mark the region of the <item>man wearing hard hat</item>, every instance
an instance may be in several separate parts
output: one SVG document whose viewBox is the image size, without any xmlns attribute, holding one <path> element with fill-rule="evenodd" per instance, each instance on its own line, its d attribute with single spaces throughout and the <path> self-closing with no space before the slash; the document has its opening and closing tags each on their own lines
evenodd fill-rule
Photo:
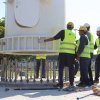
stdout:
<svg viewBox="0 0 100 100">
<path fill-rule="evenodd" d="M 80 83 L 76 86 L 83 87 L 88 86 L 89 85 L 88 72 L 88 68 L 90 60 L 90 50 L 89 46 L 90 48 L 89 41 L 89 40 L 86 34 L 87 30 L 87 28 L 83 26 L 80 26 L 79 31 L 80 38 L 77 43 L 77 55 L 76 60 L 77 58 L 80 62 Z"/>
<path fill-rule="evenodd" d="M 74 28 L 74 24 L 72 22 L 68 22 L 67 25 L 67 29 L 63 30 L 62 30 L 56 35 L 55 36 L 45 40 L 43 41 L 46 42 L 51 41 L 59 39 L 61 40 L 60 43 L 59 58 L 59 73 L 58 71 L 59 75 L 58 79 L 59 83 L 55 86 L 62 88 L 63 86 L 63 70 L 65 66 L 69 67 L 69 80 L 70 84 L 68 88 L 65 89 L 68 91 L 73 91 L 75 89 L 74 85 L 73 81 L 74 83 L 74 67 L 73 65 L 75 57 L 76 40 L 76 34 L 71 30 Z"/>
<path fill-rule="evenodd" d="M 95 78 L 94 83 L 99 83 L 100 69 L 100 27 L 98 27 L 97 30 L 97 34 L 98 38 L 96 39 L 94 49 L 98 49 L 97 54 L 97 56 L 95 64 Z"/>
<path fill-rule="evenodd" d="M 94 40 L 93 35 L 90 31 L 90 25 L 87 23 L 84 24 L 84 25 L 87 29 L 87 35 L 89 40 L 90 48 L 90 57 L 91 57 L 89 66 L 88 67 L 89 80 L 91 85 L 93 85 L 93 76 L 91 66 L 91 61 L 93 57 L 94 47 Z"/>
</svg>

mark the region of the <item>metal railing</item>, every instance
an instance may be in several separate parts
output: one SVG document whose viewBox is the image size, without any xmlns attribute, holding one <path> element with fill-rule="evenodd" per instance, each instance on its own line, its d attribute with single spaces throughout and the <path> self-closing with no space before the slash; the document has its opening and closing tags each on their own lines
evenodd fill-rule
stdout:
<svg viewBox="0 0 100 100">
<path fill-rule="evenodd" d="M 9 84 L 10 86 L 14 86 L 12 85 L 16 86 L 20 85 L 22 86 L 26 84 L 26 86 L 30 86 L 38 84 L 41 85 L 45 84 L 48 85 L 55 84 L 58 80 L 58 62 L 55 60 L 46 60 L 45 67 L 45 78 L 42 78 L 42 61 L 40 65 L 39 78 L 36 78 L 36 60 L 32 61 L 23 61 L 25 62 L 21 61 L 19 62 L 16 60 L 7 60 L 5 57 L 2 61 L 1 59 L 0 72 L 0 84 L 3 85 L 7 85 Z M 68 73 L 64 73 L 64 81 L 67 81 L 68 79 Z M 66 70 L 65 72 L 67 72 Z"/>
</svg>

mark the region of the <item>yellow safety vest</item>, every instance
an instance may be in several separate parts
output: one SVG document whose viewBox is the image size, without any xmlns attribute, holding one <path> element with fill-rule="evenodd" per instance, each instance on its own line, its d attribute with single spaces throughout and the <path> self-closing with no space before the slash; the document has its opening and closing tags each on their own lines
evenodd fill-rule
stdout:
<svg viewBox="0 0 100 100">
<path fill-rule="evenodd" d="M 90 31 L 90 35 L 91 39 L 89 42 L 90 46 L 90 53 L 93 53 L 94 51 L 94 39 L 92 33 Z"/>
<path fill-rule="evenodd" d="M 83 57 L 90 58 L 90 47 L 89 40 L 87 36 L 88 35 L 85 35 L 88 40 L 88 45 L 85 45 L 85 47 L 83 51 L 80 55 L 80 57 Z M 80 38 L 77 42 L 77 51 L 80 43 Z"/>
<path fill-rule="evenodd" d="M 98 49 L 97 54 L 100 54 L 100 39 L 98 37 L 96 40 L 96 44 Z"/>
<path fill-rule="evenodd" d="M 44 54 L 38 54 L 36 57 L 36 59 L 46 59 L 46 55 Z"/>
<path fill-rule="evenodd" d="M 75 54 L 76 42 L 76 35 L 73 31 L 72 33 L 72 30 L 70 30 L 66 29 L 65 32 L 65 36 L 63 41 L 60 41 L 60 48 L 59 52 L 62 53 L 64 53 Z"/>
</svg>

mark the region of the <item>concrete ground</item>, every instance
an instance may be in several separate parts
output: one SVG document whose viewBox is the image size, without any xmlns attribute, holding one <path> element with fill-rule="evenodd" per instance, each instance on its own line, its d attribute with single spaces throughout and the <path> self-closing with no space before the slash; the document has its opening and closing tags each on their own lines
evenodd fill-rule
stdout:
<svg viewBox="0 0 100 100">
<path fill-rule="evenodd" d="M 5 91 L 5 87 L 0 87 L 0 100 L 100 100 L 100 96 L 95 96 L 92 91 L 91 88 L 81 91 L 72 92 L 68 93 L 68 92 L 61 90 L 62 91 L 58 91 L 58 89 L 46 90 L 16 90 L 10 89 Z M 97 85 L 100 86 L 100 84 Z"/>
</svg>

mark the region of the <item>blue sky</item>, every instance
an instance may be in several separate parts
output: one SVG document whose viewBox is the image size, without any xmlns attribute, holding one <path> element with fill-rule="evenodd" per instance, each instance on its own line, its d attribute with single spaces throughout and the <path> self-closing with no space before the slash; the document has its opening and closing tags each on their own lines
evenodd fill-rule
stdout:
<svg viewBox="0 0 100 100">
<path fill-rule="evenodd" d="M 3 2 L 6 0 L 0 0 L 0 18 L 4 17 L 5 15 L 5 4 Z"/>
</svg>

